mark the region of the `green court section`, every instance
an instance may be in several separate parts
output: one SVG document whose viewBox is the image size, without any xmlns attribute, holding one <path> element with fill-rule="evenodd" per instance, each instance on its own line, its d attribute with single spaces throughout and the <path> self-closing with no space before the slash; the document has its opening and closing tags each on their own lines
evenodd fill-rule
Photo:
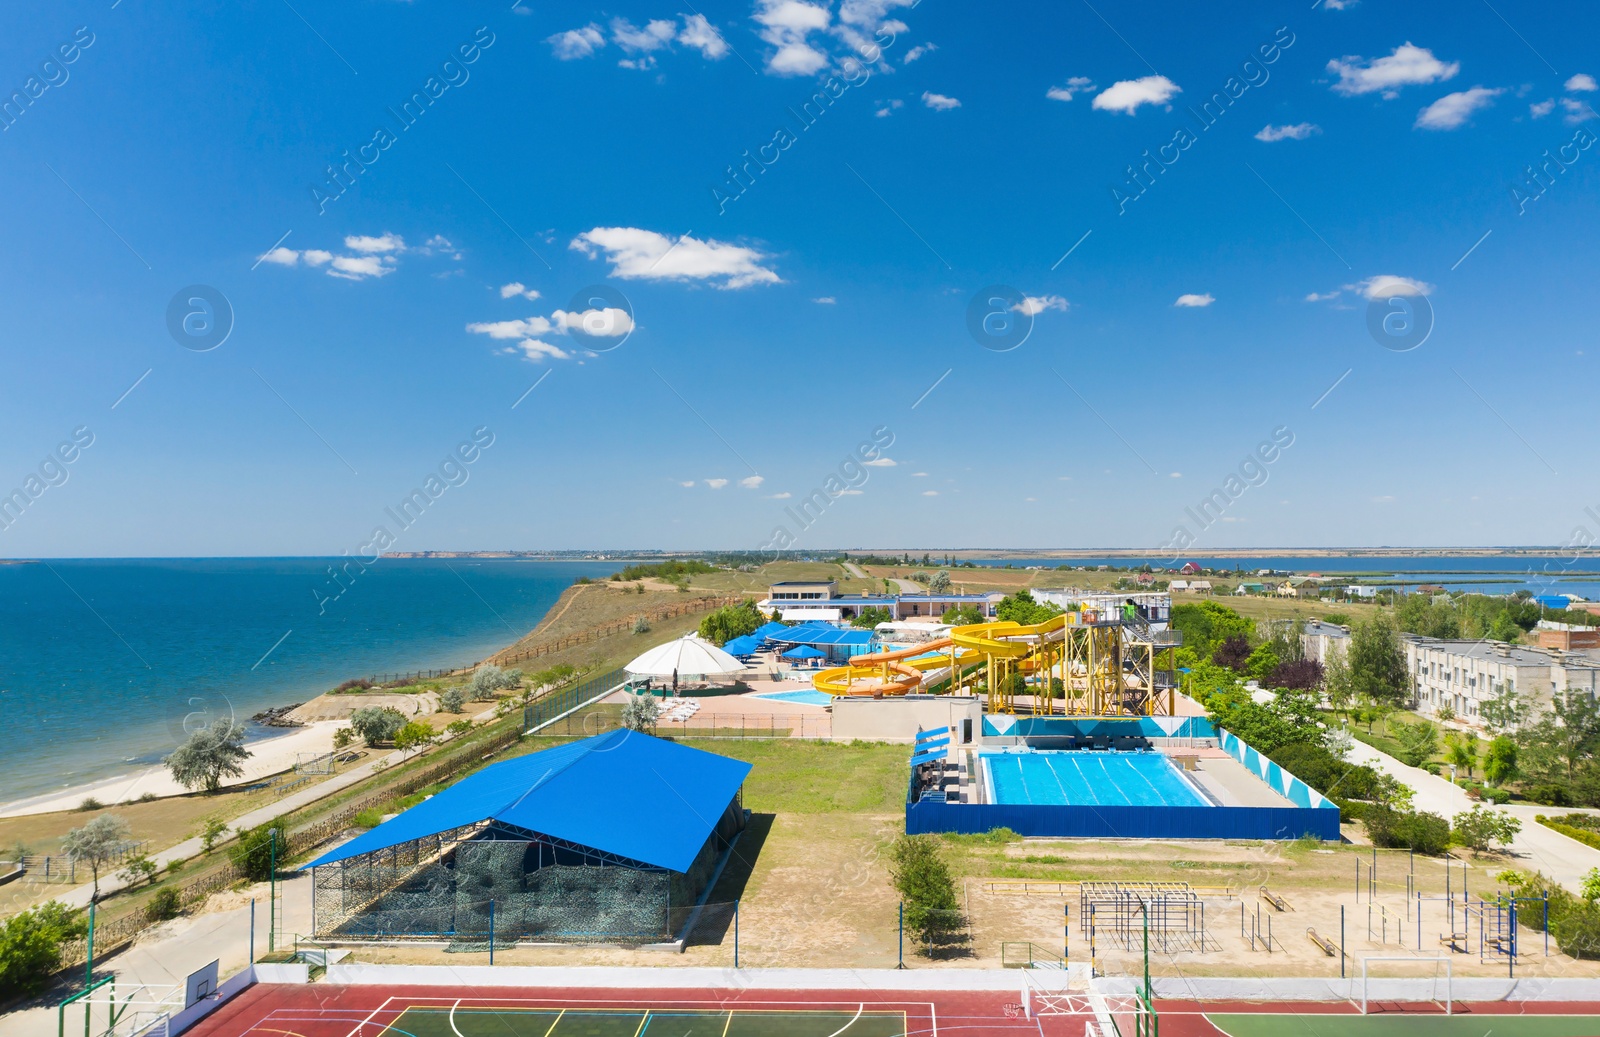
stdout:
<svg viewBox="0 0 1600 1037">
<path fill-rule="evenodd" d="M 461 1008 L 454 1010 L 433 1007 L 406 1009 L 380 1037 L 836 1037 L 905 1037 L 906 1014 L 898 1011 L 807 1011 L 739 1010 L 727 1011 L 664 1009 L 573 1009 Z"/>
<path fill-rule="evenodd" d="M 1438 1014 L 1416 1011 L 1375 1014 L 1207 1014 L 1207 1020 L 1229 1037 L 1484 1037 L 1487 1030 L 1495 1037 L 1600 1037 L 1600 1015 L 1539 1015 L 1462 1013 L 1447 1016 L 1437 1009 Z"/>
</svg>

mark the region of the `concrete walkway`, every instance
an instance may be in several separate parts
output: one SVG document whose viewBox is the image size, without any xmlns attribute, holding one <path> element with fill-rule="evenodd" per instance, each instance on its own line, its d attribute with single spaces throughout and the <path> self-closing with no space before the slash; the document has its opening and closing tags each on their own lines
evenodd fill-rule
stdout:
<svg viewBox="0 0 1600 1037">
<path fill-rule="evenodd" d="M 1600 868 L 1600 851 L 1555 832 L 1537 823 L 1533 818 L 1540 813 L 1550 816 L 1570 812 L 1565 808 L 1518 804 L 1509 804 L 1497 808 L 1522 820 L 1522 828 L 1509 848 L 1516 861 L 1507 863 L 1521 870 L 1541 872 L 1573 892 L 1578 892 L 1583 878 L 1591 869 Z M 1459 813 L 1470 810 L 1474 804 L 1462 789 L 1445 778 L 1433 775 L 1420 768 L 1411 767 L 1359 740 L 1353 740 L 1349 759 L 1351 763 L 1363 764 L 1392 775 L 1414 790 L 1413 809 L 1435 813 L 1449 820 Z"/>
<path fill-rule="evenodd" d="M 216 959 L 219 963 L 219 976 L 225 978 L 249 964 L 251 947 L 250 899 L 256 899 L 255 952 L 265 955 L 268 944 L 268 884 L 260 882 L 241 892 L 216 894 L 237 901 L 237 905 L 203 915 L 178 917 L 139 939 L 134 945 L 110 957 L 96 971 L 97 977 L 115 973 L 119 997 L 127 995 L 136 983 L 152 988 L 139 996 L 156 997 L 162 989 L 182 984 L 188 975 Z M 281 944 L 292 947 L 296 933 L 309 933 L 311 921 L 310 876 L 296 874 L 279 880 L 277 926 Z M 9 1037 L 55 1037 L 58 1031 L 58 1011 L 54 1006 L 64 995 L 58 989 L 45 996 L 49 1004 L 0 1015 L 0 1032 Z M 83 1014 L 68 1009 L 67 1033 L 82 1025 Z M 100 1006 L 94 1018 L 96 1033 L 104 1026 Z M 82 989 L 82 970 L 73 979 L 73 990 Z M 135 1004 L 136 1012 L 147 1006 Z"/>
</svg>

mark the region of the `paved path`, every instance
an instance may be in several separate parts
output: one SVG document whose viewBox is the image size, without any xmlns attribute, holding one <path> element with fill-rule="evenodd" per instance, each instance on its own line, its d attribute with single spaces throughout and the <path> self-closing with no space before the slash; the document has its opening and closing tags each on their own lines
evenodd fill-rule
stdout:
<svg viewBox="0 0 1600 1037">
<path fill-rule="evenodd" d="M 1553 815 L 1568 812 L 1562 808 L 1508 803 L 1500 809 L 1522 819 L 1522 828 L 1511 845 L 1511 852 L 1521 870 L 1538 870 L 1576 893 L 1583 878 L 1591 869 L 1600 868 L 1600 851 L 1568 838 L 1537 823 L 1533 818 L 1538 814 Z M 1445 778 L 1433 775 L 1422 769 L 1408 766 L 1364 742 L 1353 740 L 1350 762 L 1367 765 L 1394 776 L 1415 790 L 1414 809 L 1439 814 L 1448 820 L 1475 805 L 1463 790 Z"/>
<path fill-rule="evenodd" d="M 97 976 L 116 974 L 118 995 L 125 995 L 134 983 L 160 988 L 183 983 L 188 974 L 218 959 L 220 978 L 227 978 L 250 962 L 250 898 L 256 898 L 256 952 L 263 955 L 267 950 L 268 908 L 268 885 L 261 882 L 237 894 L 218 894 L 238 900 L 238 906 L 198 916 L 183 916 L 160 927 L 125 950 L 110 956 L 96 972 Z M 311 920 L 310 878 L 302 874 L 278 881 L 278 932 L 284 943 L 292 946 L 295 934 L 309 932 Z M 0 1032 L 9 1037 L 57 1037 L 59 1013 L 53 1005 L 66 995 L 57 989 L 46 998 L 52 1005 L 30 1008 L 0 1016 Z M 81 1026 L 83 1015 L 69 1010 L 67 1032 L 75 1032 L 74 1020 Z M 81 989 L 82 971 L 73 980 L 72 990 Z M 94 1019 L 96 1033 L 104 1025 L 98 1012 Z"/>
</svg>

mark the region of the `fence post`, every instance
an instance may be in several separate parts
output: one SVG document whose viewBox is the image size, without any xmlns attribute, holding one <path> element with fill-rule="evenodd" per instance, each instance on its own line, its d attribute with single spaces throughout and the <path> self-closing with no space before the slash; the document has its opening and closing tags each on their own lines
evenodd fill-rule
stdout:
<svg viewBox="0 0 1600 1037">
<path fill-rule="evenodd" d="M 740 901 L 736 900 L 735 904 L 734 919 L 734 968 L 736 971 L 739 967 L 739 925 Z"/>
<path fill-rule="evenodd" d="M 495 940 L 495 902 L 492 898 L 489 902 L 489 964 L 492 966 L 494 962 Z"/>
<path fill-rule="evenodd" d="M 1345 907 L 1341 904 L 1340 913 L 1340 960 L 1341 978 L 1346 978 L 1345 939 Z M 1419 916 L 1419 927 L 1420 925 L 1420 914 Z"/>
<path fill-rule="evenodd" d="M 904 938 L 904 904 L 903 901 L 899 903 L 899 922 L 898 955 L 897 969 L 905 969 L 903 956 Z"/>
</svg>

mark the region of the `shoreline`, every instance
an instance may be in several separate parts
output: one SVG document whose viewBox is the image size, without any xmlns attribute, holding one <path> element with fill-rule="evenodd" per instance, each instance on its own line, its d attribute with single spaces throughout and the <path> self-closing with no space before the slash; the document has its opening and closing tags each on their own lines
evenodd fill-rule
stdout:
<svg viewBox="0 0 1600 1037">
<path fill-rule="evenodd" d="M 174 781 L 162 765 L 154 764 L 132 771 L 11 800 L 0 801 L 0 818 L 76 810 L 83 799 L 92 796 L 108 806 L 133 802 L 148 792 L 162 799 L 191 793 Z M 299 753 L 332 751 L 334 730 L 348 726 L 348 721 L 316 721 L 297 728 L 275 729 L 284 732 L 247 739 L 245 744 L 253 755 L 243 763 L 244 774 L 221 788 L 228 789 L 250 784 L 293 767 Z M 525 641 L 552 619 L 568 600 L 572 587 L 564 588 L 533 628 L 484 656 L 488 660 Z M 298 693 L 285 692 L 283 705 L 290 704 Z M 472 663 L 450 669 L 469 669 Z M 311 701 L 316 695 L 301 699 L 301 703 Z M 115 796 L 105 795 L 115 788 Z"/>
<path fill-rule="evenodd" d="M 162 799 L 192 793 L 173 780 L 164 766 L 155 764 L 130 772 L 0 803 L 0 818 L 76 810 L 84 799 L 92 796 L 107 807 L 139 801 L 140 796 L 150 794 Z M 323 721 L 292 729 L 285 729 L 284 733 L 245 741 L 252 755 L 241 764 L 244 774 L 220 787 L 223 791 L 258 782 L 265 778 L 292 769 L 301 753 L 332 752 L 334 731 L 348 724 L 343 721 Z"/>
</svg>

